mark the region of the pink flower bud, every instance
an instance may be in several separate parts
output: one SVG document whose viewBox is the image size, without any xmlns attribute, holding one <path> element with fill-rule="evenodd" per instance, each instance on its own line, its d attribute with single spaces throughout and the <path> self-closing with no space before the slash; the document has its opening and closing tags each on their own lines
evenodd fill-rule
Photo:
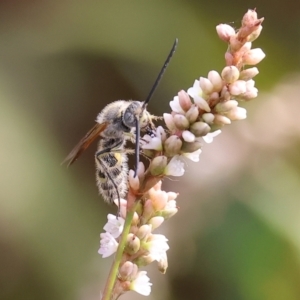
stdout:
<svg viewBox="0 0 300 300">
<path fill-rule="evenodd" d="M 199 96 L 194 96 L 194 103 L 201 109 L 205 111 L 210 112 L 211 110 L 209 106 L 209 105 L 206 100 Z"/>
<path fill-rule="evenodd" d="M 254 87 L 247 89 L 247 91 L 241 95 L 238 96 L 239 101 L 240 100 L 243 100 L 248 101 L 257 97 L 258 93 L 258 89 Z"/>
<path fill-rule="evenodd" d="M 256 40 L 259 36 L 261 32 L 263 27 L 260 25 L 259 24 L 258 28 L 249 35 L 248 40 L 252 42 L 252 41 Z"/>
<path fill-rule="evenodd" d="M 231 124 L 231 120 L 228 118 L 222 115 L 220 115 L 216 114 L 215 116 L 214 123 L 218 125 L 227 125 Z"/>
<path fill-rule="evenodd" d="M 238 80 L 236 81 L 229 86 L 229 90 L 231 94 L 235 96 L 235 95 L 239 95 L 245 93 L 246 91 L 246 82 L 242 80 Z"/>
<path fill-rule="evenodd" d="M 247 42 L 242 46 L 241 51 L 243 52 L 247 52 L 245 51 L 251 50 L 252 46 L 252 43 L 251 42 Z"/>
<path fill-rule="evenodd" d="M 144 205 L 142 217 L 143 217 L 143 221 L 144 220 L 147 222 L 155 213 L 155 211 L 153 207 L 152 203 L 150 199 L 146 200 L 146 201 Z M 140 239 L 142 239 L 140 235 L 138 235 Z"/>
<path fill-rule="evenodd" d="M 174 135 L 171 135 L 165 142 L 164 144 L 165 154 L 170 157 L 175 155 L 179 153 L 182 145 L 182 141 L 181 140 L 178 136 Z"/>
<path fill-rule="evenodd" d="M 258 64 L 261 60 L 263 60 L 265 56 L 265 53 L 259 48 L 255 48 L 257 49 L 252 49 L 244 53 L 242 60 L 245 65 L 254 65 Z"/>
<path fill-rule="evenodd" d="M 211 128 L 210 127 L 207 123 L 203 122 L 197 122 L 193 124 L 190 129 L 193 134 L 197 137 L 200 137 L 206 135 L 209 131 L 210 133 Z"/>
<path fill-rule="evenodd" d="M 220 99 L 220 95 L 219 92 L 213 92 L 210 96 L 209 102 L 210 100 L 210 102 L 213 101 L 214 103 L 215 100 L 219 100 Z"/>
<path fill-rule="evenodd" d="M 142 241 L 147 240 L 150 235 L 151 235 L 152 229 L 152 225 L 146 224 L 143 225 L 139 227 L 137 233 L 136 231 L 136 236 Z"/>
<path fill-rule="evenodd" d="M 246 92 L 238 96 L 238 99 L 247 101 L 257 97 L 258 93 L 257 87 L 256 89 L 255 86 L 255 81 L 251 79 L 246 82 Z"/>
<path fill-rule="evenodd" d="M 218 92 L 221 91 L 221 90 L 223 86 L 223 81 L 220 75 L 217 71 L 216 71 L 213 70 L 208 73 L 208 77 L 209 81 L 213 84 L 213 90 Z"/>
<path fill-rule="evenodd" d="M 229 66 L 233 65 L 233 61 L 234 61 L 233 55 L 229 52 L 227 52 L 226 51 L 225 56 L 226 65 Z"/>
<path fill-rule="evenodd" d="M 164 217 L 160 216 L 158 216 L 151 218 L 148 222 L 151 226 L 152 224 L 152 230 L 153 230 L 159 227 L 164 221 Z"/>
<path fill-rule="evenodd" d="M 165 123 L 167 127 L 171 132 L 176 129 L 176 128 L 175 124 L 173 120 L 173 116 L 171 114 L 165 113 L 164 112 L 163 116 Z"/>
<path fill-rule="evenodd" d="M 171 208 L 162 212 L 162 216 L 166 219 L 165 220 L 169 219 L 175 215 L 178 211 L 178 208 Z"/>
<path fill-rule="evenodd" d="M 165 169 L 167 165 L 167 157 L 165 156 L 157 156 L 152 160 L 149 169 L 150 167 L 150 170 L 151 174 L 155 176 L 163 174 Z"/>
<path fill-rule="evenodd" d="M 149 196 L 151 200 L 153 207 L 156 212 L 164 209 L 168 201 L 168 196 L 166 192 L 165 191 L 150 189 L 149 192 Z"/>
<path fill-rule="evenodd" d="M 213 91 L 213 85 L 210 81 L 209 79 L 202 77 L 200 77 L 199 82 L 200 87 L 204 93 L 204 94 L 208 95 L 212 93 Z"/>
<path fill-rule="evenodd" d="M 144 166 L 143 162 L 139 162 L 138 167 L 137 174 L 139 178 L 143 178 L 144 177 L 145 169 L 145 164 Z"/>
<path fill-rule="evenodd" d="M 225 24 L 219 24 L 216 28 L 217 33 L 221 40 L 222 40 L 228 43 L 230 39 L 231 36 L 235 34 L 235 32 L 234 28 L 229 25 Z"/>
<path fill-rule="evenodd" d="M 221 75 L 222 75 L 223 80 L 227 83 L 232 83 L 238 80 L 240 74 L 238 68 L 234 66 L 226 66 L 222 71 Z"/>
<path fill-rule="evenodd" d="M 230 120 L 234 121 L 246 119 L 247 115 L 247 110 L 241 107 L 236 107 L 226 113 L 226 115 Z"/>
<path fill-rule="evenodd" d="M 243 26 L 247 26 L 251 25 L 257 21 L 257 12 L 255 10 L 249 9 L 248 8 L 247 14 L 246 12 L 244 16 L 243 15 L 242 24 Z"/>
<path fill-rule="evenodd" d="M 138 176 L 134 177 L 134 173 L 136 173 L 132 170 L 130 170 L 129 173 L 129 183 L 131 187 L 134 190 L 138 190 L 140 186 L 139 176 L 138 178 Z"/>
<path fill-rule="evenodd" d="M 255 85 L 255 81 L 253 79 L 249 79 L 251 80 L 246 81 L 246 89 L 248 90 L 254 87 Z"/>
<path fill-rule="evenodd" d="M 186 130 L 182 132 L 182 139 L 183 137 L 184 141 L 189 142 L 194 142 L 195 140 L 195 135 L 189 131 L 187 130 Z"/>
<path fill-rule="evenodd" d="M 214 118 L 214 114 L 210 113 L 206 113 L 202 115 L 202 119 L 207 123 L 209 124 L 213 123 Z"/>
<path fill-rule="evenodd" d="M 182 146 L 181 152 L 184 153 L 191 153 L 196 151 L 200 149 L 201 147 L 201 142 L 196 140 L 196 141 L 191 143 L 187 142 L 184 142 Z"/>
<path fill-rule="evenodd" d="M 235 107 L 237 107 L 238 103 L 236 100 L 228 100 L 230 101 L 222 102 L 218 103 L 215 107 L 216 112 L 221 113 L 226 112 L 230 110 Z"/>
<path fill-rule="evenodd" d="M 178 94 L 179 99 L 179 103 L 181 107 L 184 111 L 188 111 L 192 104 L 192 103 L 188 94 L 183 90 L 181 90 Z"/>
<path fill-rule="evenodd" d="M 178 114 L 176 114 L 173 118 L 175 124 L 178 129 L 183 130 L 189 127 L 189 125 L 190 125 L 188 120 L 185 116 Z"/>
<path fill-rule="evenodd" d="M 188 111 L 187 111 L 185 115 L 189 122 L 191 124 L 195 122 L 199 115 L 199 110 L 198 108 L 194 103 Z"/>
<path fill-rule="evenodd" d="M 137 253 L 140 248 L 140 239 L 132 233 L 129 233 L 127 237 L 127 240 L 125 248 L 125 252 L 131 255 Z"/>
<path fill-rule="evenodd" d="M 122 279 L 123 281 L 130 280 L 136 277 L 138 270 L 138 269 L 137 265 L 132 263 L 133 262 L 127 261 L 120 267 L 119 271 L 119 275 Z"/>
<path fill-rule="evenodd" d="M 140 256 L 135 259 L 135 263 L 140 267 L 140 266 L 144 266 L 148 265 L 154 261 L 154 259 L 152 255 L 148 254 Z"/>
<path fill-rule="evenodd" d="M 249 68 L 244 70 L 240 73 L 240 77 L 239 78 L 240 80 L 244 80 L 246 81 L 251 79 L 255 77 L 259 72 L 257 68 L 255 67 L 251 67 L 253 68 Z"/>
</svg>

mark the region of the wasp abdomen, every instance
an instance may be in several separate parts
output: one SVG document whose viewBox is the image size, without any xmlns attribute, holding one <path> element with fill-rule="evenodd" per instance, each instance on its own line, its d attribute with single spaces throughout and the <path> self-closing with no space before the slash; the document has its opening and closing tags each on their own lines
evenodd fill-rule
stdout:
<svg viewBox="0 0 300 300">
<path fill-rule="evenodd" d="M 127 186 L 128 169 L 127 164 L 127 156 L 124 151 L 125 140 L 121 138 L 119 139 L 106 139 L 100 140 L 97 153 L 95 157 L 96 163 L 96 180 L 99 192 L 103 197 L 106 202 L 112 203 L 114 199 L 123 198 L 125 197 L 128 189 Z"/>
</svg>

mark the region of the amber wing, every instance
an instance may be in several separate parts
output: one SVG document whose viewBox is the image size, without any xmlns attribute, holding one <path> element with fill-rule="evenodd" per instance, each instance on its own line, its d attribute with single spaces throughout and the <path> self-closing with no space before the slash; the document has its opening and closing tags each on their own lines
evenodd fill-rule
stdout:
<svg viewBox="0 0 300 300">
<path fill-rule="evenodd" d="M 77 160 L 77 159 L 89 146 L 95 139 L 99 137 L 100 133 L 104 131 L 107 127 L 109 123 L 105 122 L 100 124 L 98 123 L 97 122 L 94 126 L 80 141 L 73 149 L 68 155 L 62 163 L 68 162 L 68 166 L 70 166 L 73 162 Z"/>
</svg>

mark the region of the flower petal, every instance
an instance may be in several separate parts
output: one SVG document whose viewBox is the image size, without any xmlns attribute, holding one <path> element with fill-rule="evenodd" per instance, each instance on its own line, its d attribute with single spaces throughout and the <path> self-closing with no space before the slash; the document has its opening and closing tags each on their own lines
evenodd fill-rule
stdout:
<svg viewBox="0 0 300 300">
<path fill-rule="evenodd" d="M 140 271 L 135 279 L 131 282 L 130 287 L 131 290 L 135 291 L 140 294 L 146 296 L 150 295 L 152 283 L 150 283 L 150 280 L 148 276 L 146 274 L 148 273 L 145 271 Z"/>
<path fill-rule="evenodd" d="M 179 155 L 175 155 L 171 160 L 165 169 L 165 175 L 176 176 L 181 176 L 183 175 L 185 170 L 184 169 L 184 163 L 180 160 L 180 156 Z"/>
<path fill-rule="evenodd" d="M 220 134 L 221 132 L 221 130 L 216 130 L 216 131 L 208 133 L 207 135 L 202 137 L 206 143 L 211 143 L 213 142 L 213 138 Z"/>
<path fill-rule="evenodd" d="M 102 255 L 103 258 L 105 258 L 111 255 L 116 252 L 118 246 L 118 242 L 115 239 L 109 232 L 105 232 L 100 234 L 100 247 L 98 251 L 99 254 Z"/>
</svg>

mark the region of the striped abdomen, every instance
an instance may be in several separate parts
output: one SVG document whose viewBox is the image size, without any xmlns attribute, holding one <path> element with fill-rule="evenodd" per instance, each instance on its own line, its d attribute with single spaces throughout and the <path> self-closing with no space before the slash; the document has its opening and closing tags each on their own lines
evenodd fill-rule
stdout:
<svg viewBox="0 0 300 300">
<path fill-rule="evenodd" d="M 124 151 L 125 141 L 123 138 L 111 139 L 101 139 L 98 145 L 98 150 L 95 157 L 96 165 L 96 180 L 99 192 L 103 197 L 106 202 L 112 203 L 116 199 L 125 197 L 128 189 L 127 185 L 128 169 L 127 160 L 127 156 Z"/>
</svg>

